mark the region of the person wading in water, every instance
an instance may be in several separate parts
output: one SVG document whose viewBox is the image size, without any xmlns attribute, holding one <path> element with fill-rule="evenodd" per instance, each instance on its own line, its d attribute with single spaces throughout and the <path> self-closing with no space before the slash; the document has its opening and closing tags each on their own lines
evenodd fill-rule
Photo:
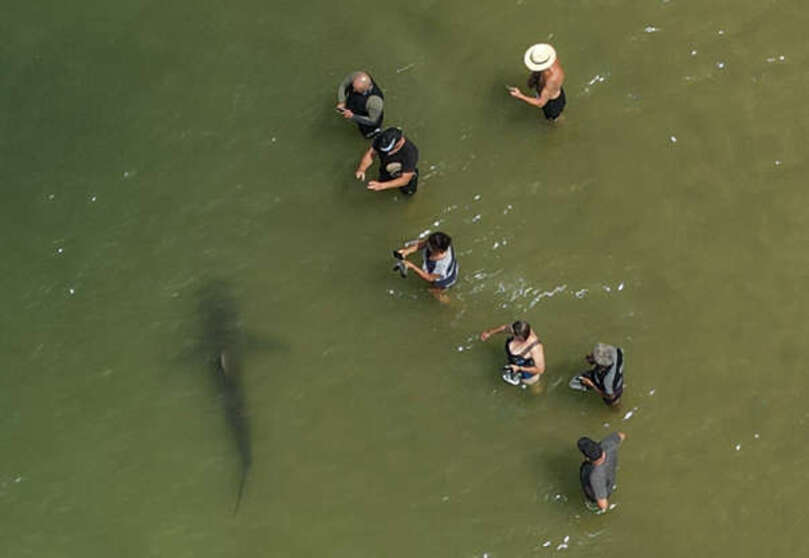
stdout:
<svg viewBox="0 0 809 558">
<path fill-rule="evenodd" d="M 403 135 L 402 130 L 391 126 L 376 136 L 371 145 L 364 153 L 355 172 L 355 176 L 358 180 L 365 181 L 367 169 L 373 164 L 374 156 L 378 155 L 380 159 L 379 175 L 377 180 L 370 180 L 367 184 L 367 190 L 378 191 L 394 188 L 398 188 L 401 193 L 407 196 L 412 196 L 417 190 L 419 172 L 417 166 L 419 155 L 417 147 Z"/>
<path fill-rule="evenodd" d="M 529 90 L 533 89 L 537 93 L 533 96 L 528 96 L 522 93 L 518 87 L 507 86 L 511 96 L 537 108 L 541 108 L 547 120 L 556 121 L 561 114 L 566 104 L 566 100 L 563 85 L 565 74 L 557 57 L 555 49 L 549 44 L 537 44 L 530 47 L 524 55 L 524 63 L 532 72 L 528 80 L 527 86 Z"/>
<path fill-rule="evenodd" d="M 370 139 L 380 132 L 383 119 L 383 102 L 384 96 L 381 90 L 367 72 L 359 71 L 352 73 L 345 77 L 338 87 L 337 94 L 337 110 L 346 119 L 356 123 L 360 131 L 365 137 Z"/>
<path fill-rule="evenodd" d="M 545 362 L 544 349 L 541 341 L 528 323 L 520 320 L 510 324 L 503 325 L 483 331 L 480 335 L 480 340 L 485 341 L 494 334 L 507 332 L 508 336 L 505 345 L 505 350 L 508 361 L 507 368 L 519 379 L 520 383 L 529 385 L 537 383 L 545 370 Z"/>
</svg>

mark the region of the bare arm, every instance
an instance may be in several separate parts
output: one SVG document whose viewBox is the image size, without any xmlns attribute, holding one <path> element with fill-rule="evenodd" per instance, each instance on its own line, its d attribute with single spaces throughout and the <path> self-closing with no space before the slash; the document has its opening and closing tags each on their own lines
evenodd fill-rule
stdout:
<svg viewBox="0 0 809 558">
<path fill-rule="evenodd" d="M 490 337 L 495 334 L 501 333 L 510 330 L 510 324 L 505 324 L 500 326 L 492 328 L 485 330 L 480 334 L 480 340 L 485 341 Z"/>
<path fill-rule="evenodd" d="M 593 381 L 586 377 L 582 377 L 581 380 L 582 383 L 590 387 L 596 391 L 599 395 L 604 396 L 604 392 L 597 387 Z"/>
<path fill-rule="evenodd" d="M 542 87 L 537 97 L 529 96 L 525 95 L 516 87 L 511 88 L 509 92 L 512 96 L 530 105 L 540 108 L 544 107 L 551 99 L 559 94 L 564 76 L 564 74 L 559 71 L 550 74 L 546 79 L 534 79 L 534 75 L 529 81 L 529 85 L 533 83 L 538 89 L 541 83 Z"/>
<path fill-rule="evenodd" d="M 367 188 L 371 190 L 377 191 L 404 186 L 408 184 L 415 173 L 413 172 L 405 172 L 398 177 L 391 180 L 382 182 L 378 181 L 369 181 Z"/>
<path fill-rule="evenodd" d="M 415 272 L 419 277 L 426 281 L 431 283 L 441 278 L 441 276 L 437 274 L 432 274 L 425 271 L 413 263 L 407 260 L 404 260 L 404 265 Z"/>
<path fill-rule="evenodd" d="M 426 243 L 426 239 L 417 239 L 419 240 L 407 241 L 403 247 L 397 251 L 405 258 L 411 254 L 423 248 Z"/>
<path fill-rule="evenodd" d="M 530 105 L 541 108 L 550 100 L 550 96 L 548 93 L 548 88 L 546 85 L 538 97 L 528 96 L 522 93 L 519 89 L 515 87 L 510 90 L 510 95 Z"/>
<path fill-rule="evenodd" d="M 365 171 L 373 164 L 373 160 L 374 150 L 371 146 L 364 154 L 355 172 L 356 178 L 363 181 L 365 180 Z"/>
<path fill-rule="evenodd" d="M 428 273 L 421 268 L 406 259 L 410 255 L 424 248 L 426 244 L 426 239 L 419 239 L 419 240 L 407 242 L 404 247 L 397 251 L 402 255 L 404 265 L 415 272 L 419 277 L 426 281 L 431 283 L 441 278 L 441 275 Z"/>
</svg>

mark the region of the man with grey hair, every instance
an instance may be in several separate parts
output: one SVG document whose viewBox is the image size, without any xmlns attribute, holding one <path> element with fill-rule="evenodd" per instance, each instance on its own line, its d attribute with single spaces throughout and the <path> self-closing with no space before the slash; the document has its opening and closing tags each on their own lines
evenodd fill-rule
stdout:
<svg viewBox="0 0 809 558">
<path fill-rule="evenodd" d="M 337 111 L 346 119 L 356 123 L 360 131 L 365 137 L 370 139 L 380 132 L 383 119 L 383 102 L 384 96 L 381 90 L 367 72 L 357 71 L 351 73 L 345 77 L 338 87 L 337 92 Z"/>
<path fill-rule="evenodd" d="M 584 391 L 594 390 L 600 395 L 605 403 L 610 406 L 618 406 L 624 387 L 624 355 L 622 349 L 602 343 L 596 343 L 592 353 L 586 356 L 586 360 L 594 366 L 589 370 L 572 378 L 569 385 L 572 389 Z"/>
</svg>

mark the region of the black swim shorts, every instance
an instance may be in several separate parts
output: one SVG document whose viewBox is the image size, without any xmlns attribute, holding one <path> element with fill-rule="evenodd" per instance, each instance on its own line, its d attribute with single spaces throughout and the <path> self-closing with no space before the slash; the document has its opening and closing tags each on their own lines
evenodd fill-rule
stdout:
<svg viewBox="0 0 809 558">
<path fill-rule="evenodd" d="M 560 89 L 560 95 L 555 99 L 549 101 L 541 108 L 547 120 L 556 120 L 561 114 L 566 104 L 564 89 Z"/>
<path fill-rule="evenodd" d="M 419 172 L 417 167 L 414 172 L 413 176 L 407 185 L 399 187 L 399 191 L 403 194 L 407 196 L 411 196 L 416 193 L 418 186 L 418 182 Z"/>
</svg>

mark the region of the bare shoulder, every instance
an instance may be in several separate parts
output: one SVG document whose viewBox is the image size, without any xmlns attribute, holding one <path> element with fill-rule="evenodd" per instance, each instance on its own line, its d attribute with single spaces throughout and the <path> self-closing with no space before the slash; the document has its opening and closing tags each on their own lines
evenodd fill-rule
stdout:
<svg viewBox="0 0 809 558">
<path fill-rule="evenodd" d="M 565 73 L 560 63 L 554 69 L 551 78 L 554 83 L 561 85 L 563 82 L 565 77 Z"/>
</svg>

